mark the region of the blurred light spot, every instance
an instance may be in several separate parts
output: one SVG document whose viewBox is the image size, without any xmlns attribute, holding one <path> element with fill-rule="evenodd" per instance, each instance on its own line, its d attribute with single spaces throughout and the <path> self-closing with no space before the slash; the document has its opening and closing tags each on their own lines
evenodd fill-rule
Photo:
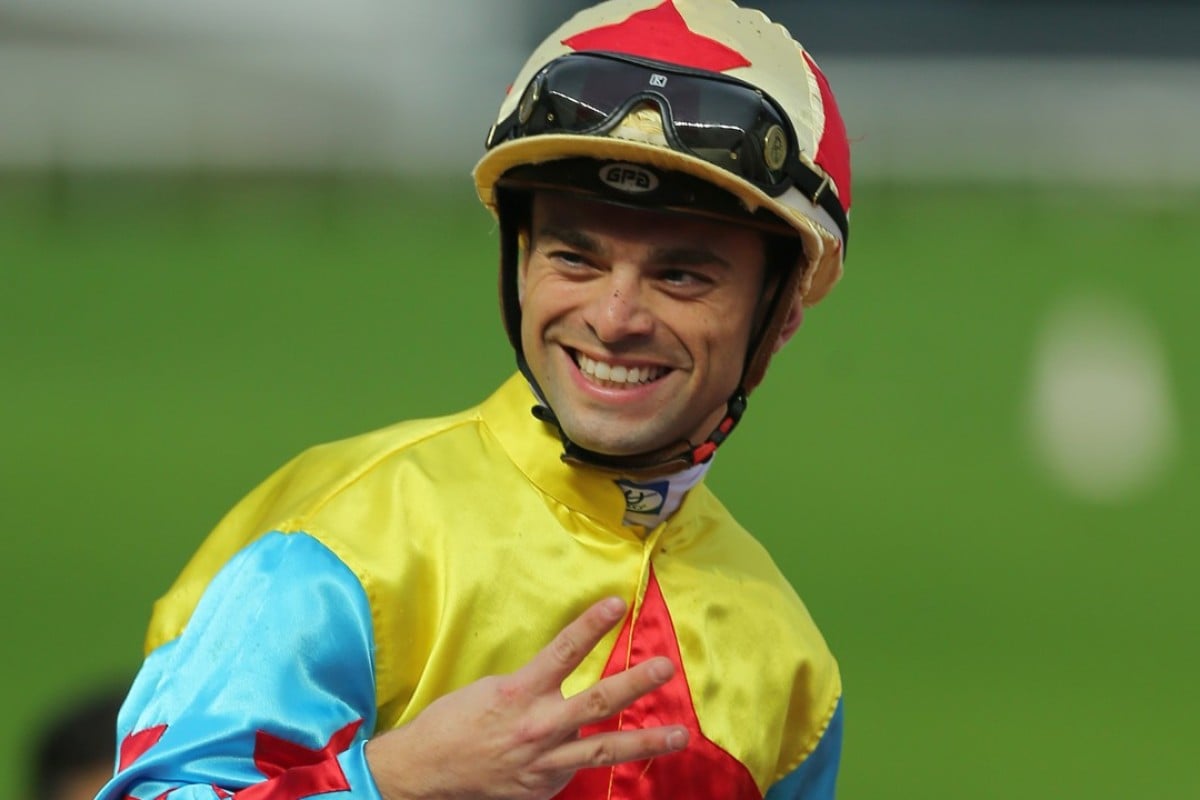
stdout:
<svg viewBox="0 0 1200 800">
<path fill-rule="evenodd" d="M 1031 402 L 1031 428 L 1036 452 L 1053 478 L 1071 492 L 1090 501 L 1107 502 L 1122 501 L 1149 487 L 1162 473 L 1176 444 L 1176 424 L 1163 348 L 1149 320 L 1129 303 L 1113 297 L 1082 293 L 1060 304 L 1048 317 L 1036 347 Z"/>
</svg>

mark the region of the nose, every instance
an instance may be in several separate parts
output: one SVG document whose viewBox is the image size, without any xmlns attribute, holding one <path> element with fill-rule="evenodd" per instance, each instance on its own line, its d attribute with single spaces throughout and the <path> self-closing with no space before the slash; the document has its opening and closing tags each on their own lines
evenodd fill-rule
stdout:
<svg viewBox="0 0 1200 800">
<path fill-rule="evenodd" d="M 601 342 L 612 344 L 628 338 L 647 336 L 653 331 L 654 317 L 646 302 L 639 275 L 613 268 L 604 280 L 596 281 L 596 296 L 587 305 L 584 312 L 586 322 Z"/>
</svg>

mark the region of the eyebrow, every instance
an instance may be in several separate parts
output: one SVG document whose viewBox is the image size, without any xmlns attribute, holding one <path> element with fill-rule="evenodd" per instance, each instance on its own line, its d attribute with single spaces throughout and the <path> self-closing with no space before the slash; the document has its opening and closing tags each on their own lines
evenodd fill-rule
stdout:
<svg viewBox="0 0 1200 800">
<path fill-rule="evenodd" d="M 589 253 L 597 253 L 602 249 L 598 241 L 592 237 L 575 228 L 561 226 L 549 224 L 542 227 L 537 231 L 536 239 L 548 238 L 573 248 Z"/>
<path fill-rule="evenodd" d="M 651 254 L 651 260 L 655 263 L 674 266 L 691 266 L 712 265 L 727 269 L 733 268 L 729 262 L 707 247 L 684 246 L 656 248 Z M 575 228 L 549 224 L 543 226 L 538 230 L 537 237 L 550 239 L 586 253 L 599 253 L 604 249 L 596 239 Z"/>
<path fill-rule="evenodd" d="M 712 265 L 728 269 L 732 266 L 728 261 L 707 248 L 682 246 L 655 249 L 652 257 L 655 262 L 675 266 L 695 266 Z"/>
</svg>

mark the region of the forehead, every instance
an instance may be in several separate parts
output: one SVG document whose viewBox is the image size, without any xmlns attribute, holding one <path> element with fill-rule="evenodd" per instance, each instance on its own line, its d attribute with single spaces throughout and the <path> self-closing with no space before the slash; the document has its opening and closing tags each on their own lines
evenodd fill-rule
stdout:
<svg viewBox="0 0 1200 800">
<path fill-rule="evenodd" d="M 727 221 L 685 212 L 628 206 L 566 192 L 547 190 L 533 191 L 531 227 L 533 237 L 558 229 L 653 246 L 677 246 L 683 243 L 706 246 L 721 250 L 753 255 L 762 254 L 764 246 L 764 234 L 754 229 Z"/>
</svg>

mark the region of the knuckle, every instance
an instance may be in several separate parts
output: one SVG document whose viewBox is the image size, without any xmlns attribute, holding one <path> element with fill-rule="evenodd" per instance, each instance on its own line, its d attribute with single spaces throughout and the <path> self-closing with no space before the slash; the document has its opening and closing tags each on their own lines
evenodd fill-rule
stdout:
<svg viewBox="0 0 1200 800">
<path fill-rule="evenodd" d="M 603 686 L 598 685 L 589 690 L 585 698 L 585 707 L 588 714 L 597 718 L 605 718 L 614 713 L 613 703 L 608 693 Z"/>
<path fill-rule="evenodd" d="M 493 706 L 498 709 L 504 709 L 519 703 L 522 699 L 524 692 L 522 685 L 515 679 L 507 676 L 503 678 L 495 677 L 487 679 Z"/>
<path fill-rule="evenodd" d="M 540 742 L 548 738 L 551 733 L 551 728 L 547 723 L 539 719 L 530 717 L 522 720 L 513 730 L 513 739 L 518 744 L 531 744 Z"/>
<path fill-rule="evenodd" d="M 564 635 L 559 635 L 552 641 L 551 651 L 554 657 L 561 663 L 565 665 L 573 664 L 577 660 L 579 652 L 578 646 L 570 636 Z"/>
<path fill-rule="evenodd" d="M 498 676 L 492 676 L 484 679 L 486 687 L 498 698 L 507 699 L 514 697 L 517 693 L 517 681 L 509 676 L 500 677 Z"/>
<path fill-rule="evenodd" d="M 608 766 L 618 763 L 617 755 L 612 746 L 609 740 L 605 739 L 593 740 L 586 756 L 586 763 L 590 766 Z"/>
</svg>

